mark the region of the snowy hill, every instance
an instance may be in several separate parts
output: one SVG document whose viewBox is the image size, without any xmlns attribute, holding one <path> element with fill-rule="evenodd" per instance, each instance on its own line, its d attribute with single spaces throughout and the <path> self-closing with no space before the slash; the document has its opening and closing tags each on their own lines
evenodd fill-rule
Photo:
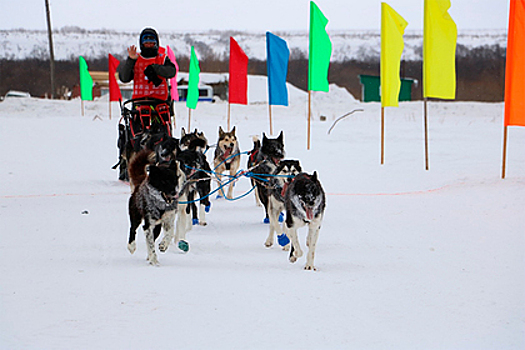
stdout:
<svg viewBox="0 0 525 350">
<path fill-rule="evenodd" d="M 251 59 L 266 60 L 265 33 L 221 31 L 208 31 L 204 32 L 161 32 L 161 45 L 170 45 L 177 56 L 189 56 L 190 47 L 194 45 L 199 58 L 214 57 L 227 57 L 229 52 L 229 37 L 233 36 Z M 137 42 L 138 32 L 120 32 L 109 30 L 88 31 L 77 27 L 65 27 L 55 31 L 53 38 L 56 59 L 65 60 L 82 56 L 89 58 L 103 57 L 110 53 L 119 56 L 125 55 L 125 48 Z M 378 58 L 380 50 L 380 31 L 329 31 L 333 46 L 332 61 L 342 61 L 350 59 L 361 59 Z M 0 59 L 48 58 L 47 31 L 20 30 L 0 30 Z M 506 30 L 492 30 L 466 31 L 458 33 L 458 45 L 470 48 L 495 45 L 506 47 Z M 279 32 L 275 33 L 287 41 L 293 58 L 306 56 L 308 52 L 308 32 L 303 31 L 295 32 Z M 406 31 L 405 38 L 404 60 L 419 60 L 422 55 L 422 33 L 418 31 Z"/>
</svg>

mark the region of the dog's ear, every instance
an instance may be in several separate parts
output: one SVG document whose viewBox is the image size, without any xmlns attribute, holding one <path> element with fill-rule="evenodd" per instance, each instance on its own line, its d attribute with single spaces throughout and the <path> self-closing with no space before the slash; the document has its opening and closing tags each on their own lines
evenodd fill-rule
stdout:
<svg viewBox="0 0 525 350">
<path fill-rule="evenodd" d="M 231 133 L 234 137 L 235 136 L 236 128 L 234 125 L 231 131 Z"/>
<path fill-rule="evenodd" d="M 221 125 L 220 127 L 219 125 L 219 137 L 222 138 L 224 134 L 224 132 Z"/>
<path fill-rule="evenodd" d="M 283 136 L 283 131 L 281 131 L 278 138 L 277 138 L 280 143 L 283 143 L 283 139 L 284 135 Z"/>
<path fill-rule="evenodd" d="M 265 132 L 263 132 L 263 142 L 267 140 L 268 140 L 268 139 L 265 134 Z"/>
<path fill-rule="evenodd" d="M 317 181 L 317 173 L 315 170 L 311 178 L 311 180 L 315 182 Z"/>
<path fill-rule="evenodd" d="M 181 133 L 181 137 L 184 137 L 186 134 L 185 128 L 183 127 L 182 126 Z"/>
<path fill-rule="evenodd" d="M 194 134 L 198 134 L 198 131 L 196 127 L 194 133 Z"/>
</svg>

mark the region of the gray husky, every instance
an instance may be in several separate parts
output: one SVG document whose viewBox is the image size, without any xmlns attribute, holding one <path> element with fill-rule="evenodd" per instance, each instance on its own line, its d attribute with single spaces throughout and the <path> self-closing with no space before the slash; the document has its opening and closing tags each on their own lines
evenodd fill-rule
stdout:
<svg viewBox="0 0 525 350">
<path fill-rule="evenodd" d="M 281 160 L 272 175 L 269 182 L 268 197 L 269 230 L 269 234 L 265 242 L 265 246 L 269 248 L 274 244 L 274 233 L 278 233 L 278 241 L 285 251 L 290 249 L 289 238 L 283 233 L 279 218 L 281 214 L 285 209 L 285 194 L 289 185 L 293 180 L 293 178 L 302 172 L 299 160 Z"/>
<path fill-rule="evenodd" d="M 303 255 L 298 239 L 297 232 L 298 228 L 308 225 L 309 229 L 307 239 L 308 252 L 305 270 L 316 270 L 314 266 L 314 259 L 316 246 L 320 228 L 323 219 L 326 202 L 324 191 L 318 179 L 316 171 L 311 175 L 306 173 L 302 173 L 294 177 L 293 181 L 289 185 L 285 195 L 285 201 L 286 217 L 285 221 L 286 233 L 291 240 L 291 248 L 289 260 L 293 263 Z"/>
<path fill-rule="evenodd" d="M 166 235 L 159 247 L 160 251 L 166 251 L 173 236 L 174 227 L 180 193 L 185 180 L 184 174 L 175 160 L 167 165 L 159 166 L 151 164 L 152 151 L 142 150 L 134 156 L 130 164 L 130 175 L 135 187 L 129 201 L 130 230 L 129 234 L 128 249 L 132 255 L 136 250 L 136 230 L 143 221 L 143 227 L 145 234 L 148 253 L 148 260 L 151 265 L 159 265 L 155 249 L 155 241 L 163 228 Z"/>
</svg>

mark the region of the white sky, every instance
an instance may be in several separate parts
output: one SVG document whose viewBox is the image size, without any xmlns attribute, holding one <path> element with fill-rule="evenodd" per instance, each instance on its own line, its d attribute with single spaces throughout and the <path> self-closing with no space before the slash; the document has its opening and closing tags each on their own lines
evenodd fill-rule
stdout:
<svg viewBox="0 0 525 350">
<path fill-rule="evenodd" d="M 87 29 L 108 29 L 137 31 L 146 26 L 152 26 L 158 29 L 161 35 L 163 31 L 227 30 L 254 31 L 307 30 L 309 21 L 309 0 L 184 0 L 54 0 L 50 0 L 52 23 L 54 30 L 67 26 L 76 26 Z M 329 20 L 328 31 L 342 29 L 380 29 L 380 0 L 317 0 L 316 3 Z M 453 0 L 450 12 L 460 31 L 467 29 L 503 29 L 507 27 L 509 0 Z M 0 29 L 46 29 L 45 0 L 0 0 Z M 388 0 L 387 3 L 409 22 L 408 30 L 421 30 L 423 18 L 423 0 Z"/>
</svg>

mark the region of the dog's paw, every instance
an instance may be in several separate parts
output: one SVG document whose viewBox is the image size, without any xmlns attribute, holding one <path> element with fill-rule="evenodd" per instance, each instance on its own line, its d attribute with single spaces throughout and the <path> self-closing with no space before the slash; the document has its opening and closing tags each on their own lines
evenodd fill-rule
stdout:
<svg viewBox="0 0 525 350">
<path fill-rule="evenodd" d="M 282 247 L 283 252 L 284 251 L 290 251 L 291 245 L 292 244 L 288 244 Z"/>
<path fill-rule="evenodd" d="M 210 212 L 211 206 L 211 202 L 210 205 L 205 206 L 205 212 L 208 213 Z"/>
<path fill-rule="evenodd" d="M 289 257 L 289 261 L 292 263 L 295 263 L 297 261 L 297 257 L 296 257 L 293 255 Z"/>
<path fill-rule="evenodd" d="M 200 220 L 199 223 L 200 226 L 207 226 L 207 222 Z"/>
<path fill-rule="evenodd" d="M 304 268 L 305 270 L 316 271 L 318 270 L 312 265 L 306 265 Z"/>
<path fill-rule="evenodd" d="M 264 244 L 266 248 L 271 248 L 269 247 L 273 246 L 273 241 L 269 240 L 266 240 Z"/>
<path fill-rule="evenodd" d="M 281 233 L 283 234 L 277 236 L 279 245 L 281 245 L 283 247 L 290 244 L 290 240 L 285 233 Z"/>
<path fill-rule="evenodd" d="M 195 225 L 199 225 L 199 220 L 197 219 L 192 219 L 192 224 Z"/>
<path fill-rule="evenodd" d="M 169 241 L 167 242 L 166 240 L 162 240 L 160 244 L 159 243 L 159 248 L 160 252 L 164 253 L 168 250 L 169 246 Z"/>
<path fill-rule="evenodd" d="M 133 255 L 136 250 L 136 241 L 131 242 L 133 243 L 128 243 L 128 247 L 127 247 L 129 252 Z"/>
<path fill-rule="evenodd" d="M 263 223 L 266 224 L 270 224 L 270 221 L 268 217 L 266 217 L 263 219 Z"/>
<path fill-rule="evenodd" d="M 158 266 L 160 265 L 157 257 L 154 253 L 153 255 L 149 256 L 147 260 L 148 260 L 150 265 L 154 266 Z"/>
<path fill-rule="evenodd" d="M 182 240 L 178 242 L 178 248 L 184 252 L 188 252 L 189 250 L 189 243 L 183 240 Z"/>
</svg>

